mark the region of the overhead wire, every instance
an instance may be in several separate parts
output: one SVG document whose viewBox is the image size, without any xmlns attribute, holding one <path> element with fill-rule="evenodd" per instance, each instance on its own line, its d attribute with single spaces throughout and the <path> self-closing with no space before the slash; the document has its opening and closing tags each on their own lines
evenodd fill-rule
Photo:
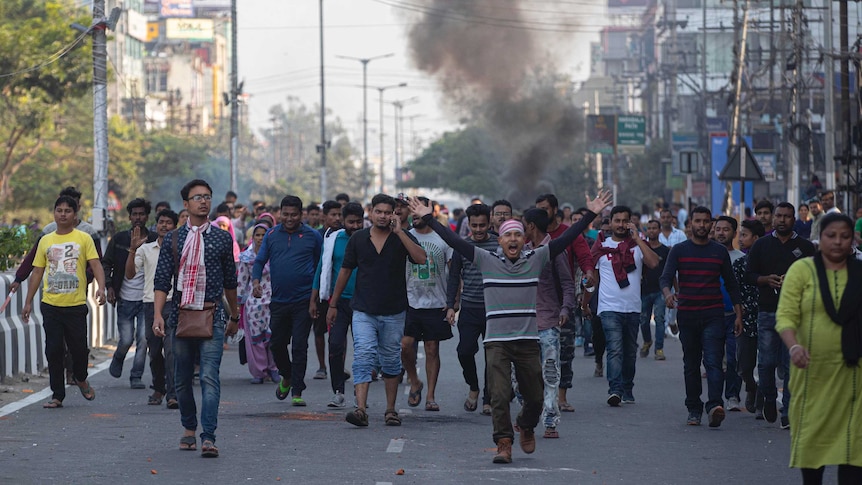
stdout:
<svg viewBox="0 0 862 485">
<path fill-rule="evenodd" d="M 18 75 L 36 71 L 53 63 L 56 62 L 76 47 L 79 42 L 90 33 L 88 31 L 82 33 L 72 42 L 68 44 L 53 54 L 46 60 L 38 64 L 32 66 L 8 73 L 0 74 L 0 78 L 4 78 L 13 77 Z"/>
</svg>

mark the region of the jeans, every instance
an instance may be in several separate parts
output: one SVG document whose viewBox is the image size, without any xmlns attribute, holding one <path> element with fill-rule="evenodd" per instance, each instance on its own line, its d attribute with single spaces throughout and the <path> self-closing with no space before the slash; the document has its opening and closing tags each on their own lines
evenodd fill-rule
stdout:
<svg viewBox="0 0 862 485">
<path fill-rule="evenodd" d="M 83 382 L 87 380 L 89 350 L 87 344 L 87 319 L 88 307 L 84 305 L 69 307 L 58 307 L 41 302 L 40 307 L 43 318 L 43 327 L 45 334 L 45 351 L 49 373 L 49 383 L 53 394 L 52 398 L 62 402 L 65 398 L 65 384 L 64 361 L 65 348 L 67 348 L 72 359 L 72 371 L 74 378 L 77 382 Z"/>
<path fill-rule="evenodd" d="M 765 402 L 773 402 L 777 399 L 776 376 L 776 368 L 780 365 L 784 371 L 781 417 L 786 417 L 788 413 L 790 400 L 789 381 L 790 376 L 789 367 L 789 352 L 775 329 L 776 321 L 774 312 L 758 312 L 758 347 L 759 359 L 758 363 L 759 387 L 764 397 Z"/>
<path fill-rule="evenodd" d="M 182 425 L 185 429 L 193 431 L 197 429 L 198 423 L 196 403 L 193 388 L 193 376 L 198 354 L 200 367 L 199 373 L 202 401 L 201 405 L 200 422 L 202 429 L 200 439 L 215 442 L 215 431 L 217 426 L 220 397 L 220 380 L 219 371 L 223 353 L 224 336 L 227 315 L 220 302 L 216 307 L 213 329 L 213 337 L 209 339 L 180 338 L 175 337 L 178 310 L 176 306 L 172 309 L 172 316 L 168 331 L 173 339 L 173 345 L 175 384 Z"/>
<path fill-rule="evenodd" d="M 748 336 L 742 333 L 737 339 L 737 370 L 741 380 L 745 383 L 745 389 L 747 393 L 754 392 L 761 396 L 760 400 L 762 403 L 762 395 L 754 378 L 754 372 L 757 366 L 757 350 L 758 340 L 757 336 Z"/>
<path fill-rule="evenodd" d="M 150 361 L 150 368 L 153 380 L 152 389 L 162 394 L 168 400 L 177 398 L 174 382 L 173 334 L 167 332 L 165 337 L 156 337 L 152 329 L 152 323 L 154 319 L 154 304 L 146 301 L 143 305 L 145 316 L 147 345 Z M 169 318 L 173 305 L 172 301 L 167 301 L 162 312 L 165 322 Z"/>
<path fill-rule="evenodd" d="M 593 348 L 595 353 L 594 358 L 595 364 L 599 366 L 603 365 L 603 359 L 606 348 L 606 340 L 601 318 L 594 314 L 589 320 L 591 331 Z"/>
<path fill-rule="evenodd" d="M 638 313 L 624 313 L 605 311 L 600 314 L 602 327 L 605 335 L 607 357 L 606 374 L 609 385 L 608 394 L 616 394 L 625 399 L 633 399 L 633 382 L 638 348 L 637 339 L 640 320 Z"/>
<path fill-rule="evenodd" d="M 281 375 L 290 379 L 293 396 L 301 396 L 302 392 L 306 387 L 304 380 L 307 367 L 308 341 L 313 322 L 308 312 L 308 301 L 289 303 L 270 302 L 270 328 L 272 333 L 270 341 L 270 350 Z M 288 345 L 292 347 L 288 354 Z"/>
<path fill-rule="evenodd" d="M 685 404 L 689 412 L 703 413 L 704 405 L 701 399 L 702 389 L 702 381 L 700 366 L 702 362 L 706 370 L 708 399 L 705 410 L 709 411 L 716 406 L 723 406 L 722 394 L 724 381 L 724 373 L 722 367 L 722 363 L 725 344 L 725 327 L 723 314 L 704 318 L 697 314 L 678 314 L 679 336 L 683 351 L 684 376 L 686 393 Z"/>
<path fill-rule="evenodd" d="M 471 307 L 462 305 L 459 315 L 457 325 L 459 336 L 459 340 L 456 351 L 461 365 L 464 379 L 472 392 L 479 392 L 479 382 L 475 357 L 479 350 L 478 340 L 484 338 L 486 325 L 485 307 Z M 484 386 L 482 390 L 482 403 L 490 405 L 490 396 L 488 390 L 487 364 L 484 370 Z"/>
<path fill-rule="evenodd" d="M 724 395 L 726 399 L 734 398 L 739 399 L 742 381 L 738 373 L 737 358 L 737 340 L 734 331 L 736 314 L 724 315 L 725 329 L 725 358 L 726 362 L 724 391 Z"/>
<path fill-rule="evenodd" d="M 113 358 L 122 362 L 134 341 L 136 348 L 135 355 L 130 375 L 131 379 L 140 379 L 143 375 L 146 362 L 147 349 L 146 340 L 146 323 L 143 301 L 129 301 L 117 298 L 117 322 L 119 334 L 119 341 Z"/>
<path fill-rule="evenodd" d="M 640 327 L 644 342 L 652 341 L 650 322 L 650 318 L 653 317 L 655 322 L 655 350 L 662 350 L 665 334 L 665 319 L 666 311 L 665 300 L 661 291 L 641 296 L 641 300 Z"/>
<path fill-rule="evenodd" d="M 491 398 L 493 434 L 495 444 L 502 438 L 513 439 L 514 433 L 509 408 L 512 397 L 512 385 L 511 374 L 513 365 L 524 403 L 515 421 L 521 429 L 533 429 L 538 425 L 543 409 L 543 388 L 541 353 L 539 342 L 535 340 L 490 341 L 484 344 L 486 361 L 488 372 L 488 386 Z"/>
<path fill-rule="evenodd" d="M 567 321 L 560 329 L 559 343 L 560 347 L 559 355 L 560 375 L 559 388 L 571 389 L 573 376 L 572 365 L 574 358 L 576 346 L 575 345 L 575 338 L 578 328 L 581 324 L 581 316 L 576 316 L 573 311 L 569 316 Z M 583 347 L 586 349 L 586 340 Z"/>
<path fill-rule="evenodd" d="M 398 377 L 402 369 L 401 360 L 401 342 L 403 335 L 406 311 L 392 315 L 375 315 L 354 311 L 353 316 L 354 357 L 352 368 L 354 385 L 371 382 L 371 373 L 379 364 L 383 378 Z"/>
<path fill-rule="evenodd" d="M 558 391 L 561 373 L 560 368 L 560 328 L 553 327 L 539 332 L 544 390 L 544 396 L 542 420 L 546 428 L 555 428 L 560 420 L 560 412 L 558 400 Z"/>
<path fill-rule="evenodd" d="M 331 380 L 332 393 L 339 392 L 344 395 L 346 376 L 344 370 L 347 342 L 347 333 L 351 326 L 353 312 L 351 306 L 351 299 L 347 298 L 340 298 L 337 303 L 337 317 L 331 329 L 329 329 L 329 361 Z"/>
</svg>

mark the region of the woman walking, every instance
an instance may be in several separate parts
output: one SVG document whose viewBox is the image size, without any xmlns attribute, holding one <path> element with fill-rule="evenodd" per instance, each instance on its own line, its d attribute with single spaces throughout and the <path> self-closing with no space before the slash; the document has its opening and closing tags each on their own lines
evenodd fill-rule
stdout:
<svg viewBox="0 0 862 485">
<path fill-rule="evenodd" d="M 790 381 L 791 399 L 789 413 L 791 428 L 791 447 L 790 466 L 801 469 L 804 485 L 821 484 L 825 465 L 837 465 L 839 485 L 862 484 L 862 373 L 859 366 L 862 355 L 862 262 L 852 257 L 853 221 L 844 214 L 835 213 L 824 216 L 820 225 L 820 250 L 811 258 L 801 259 L 792 265 L 784 277 L 776 318 L 776 327 L 789 351 L 792 364 Z"/>
<path fill-rule="evenodd" d="M 268 263 L 264 268 L 260 284 L 263 291 L 261 298 L 252 298 L 252 271 L 257 253 L 268 228 L 265 224 L 257 224 L 252 231 L 252 242 L 246 250 L 240 254 L 239 271 L 239 300 L 241 307 L 241 325 L 244 331 L 246 351 L 249 371 L 252 376 L 251 384 L 261 384 L 267 376 L 274 382 L 280 382 L 278 371 L 269 348 L 271 333 L 269 326 L 270 316 L 270 305 L 272 290 L 270 279 L 270 268 Z"/>
</svg>

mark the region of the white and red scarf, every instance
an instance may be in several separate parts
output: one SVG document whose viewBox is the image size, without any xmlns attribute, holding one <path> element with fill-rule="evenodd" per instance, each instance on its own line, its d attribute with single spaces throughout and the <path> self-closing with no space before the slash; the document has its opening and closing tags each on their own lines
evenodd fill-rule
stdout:
<svg viewBox="0 0 862 485">
<path fill-rule="evenodd" d="M 199 310 L 203 309 L 205 299 L 206 283 L 205 252 L 205 246 L 203 240 L 203 234 L 209 231 L 210 221 L 198 226 L 193 226 L 187 222 L 188 233 L 182 251 L 177 284 L 182 293 L 182 298 L 179 308 Z"/>
</svg>

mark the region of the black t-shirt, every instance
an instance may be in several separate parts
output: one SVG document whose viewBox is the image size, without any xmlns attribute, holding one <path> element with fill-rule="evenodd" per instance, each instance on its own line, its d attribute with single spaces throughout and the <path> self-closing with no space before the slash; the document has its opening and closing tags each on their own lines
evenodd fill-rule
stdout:
<svg viewBox="0 0 862 485">
<path fill-rule="evenodd" d="M 661 291 L 659 280 L 664 269 L 670 249 L 664 245 L 660 245 L 656 248 L 652 248 L 653 252 L 657 254 L 659 258 L 659 262 L 657 266 L 652 269 L 645 265 L 643 267 L 641 291 L 641 295 L 646 295 L 659 292 Z"/>
<path fill-rule="evenodd" d="M 378 253 L 371 239 L 371 227 L 354 232 L 348 242 L 345 251 L 342 268 L 356 269 L 355 287 L 351 305 L 353 310 L 374 315 L 393 315 L 406 311 L 408 305 L 406 285 L 406 262 L 409 257 L 408 251 L 397 235 L 390 233 L 380 253 Z M 405 232 L 410 239 L 416 242 L 415 238 L 410 234 Z"/>
</svg>

